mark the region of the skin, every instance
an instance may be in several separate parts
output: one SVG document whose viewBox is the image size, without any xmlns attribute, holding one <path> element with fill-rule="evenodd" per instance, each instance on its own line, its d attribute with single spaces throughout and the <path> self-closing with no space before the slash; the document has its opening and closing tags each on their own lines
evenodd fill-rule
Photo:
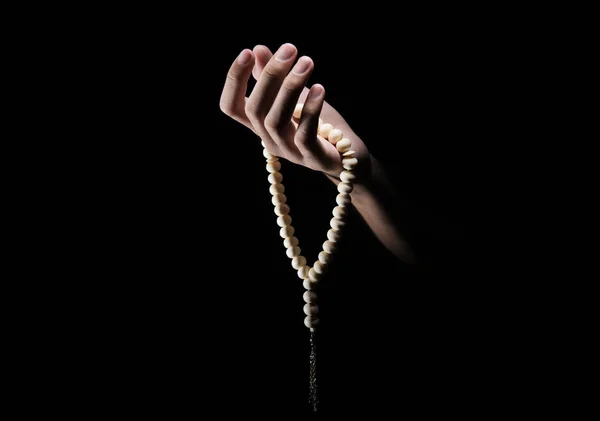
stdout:
<svg viewBox="0 0 600 421">
<path fill-rule="evenodd" d="M 401 222 L 397 194 L 387 178 L 381 165 L 370 153 L 366 145 L 337 111 L 325 101 L 325 88 L 319 84 L 314 84 L 309 89 L 306 85 L 314 67 L 313 61 L 307 56 L 299 56 L 296 47 L 289 43 L 283 45 L 273 54 L 267 47 L 259 45 L 252 50 L 244 49 L 229 69 L 220 100 L 220 108 L 227 115 L 252 130 L 264 143 L 270 153 L 294 163 L 323 173 L 332 183 L 339 183 L 339 174 L 343 170 L 340 155 L 335 146 L 317 134 L 318 121 L 319 117 L 342 131 L 352 142 L 352 148 L 359 163 L 355 171 L 357 176 L 351 196 L 352 203 L 379 241 L 397 258 L 409 264 L 417 263 Z M 305 103 L 300 120 L 294 119 L 292 115 L 297 102 Z M 252 75 L 257 81 L 249 97 L 246 97 L 248 82 Z"/>
</svg>

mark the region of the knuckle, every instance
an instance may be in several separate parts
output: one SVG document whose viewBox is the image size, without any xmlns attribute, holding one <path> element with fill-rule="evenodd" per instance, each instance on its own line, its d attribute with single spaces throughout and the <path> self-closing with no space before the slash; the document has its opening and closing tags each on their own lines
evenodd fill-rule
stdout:
<svg viewBox="0 0 600 421">
<path fill-rule="evenodd" d="M 258 120 L 261 118 L 261 111 L 259 105 L 256 103 L 251 101 L 247 101 L 245 106 L 245 110 L 246 114 L 248 117 L 253 119 Z"/>
<path fill-rule="evenodd" d="M 266 128 L 278 133 L 282 132 L 285 127 L 288 123 L 283 119 L 273 115 L 268 115 L 265 119 L 264 124 Z"/>
<path fill-rule="evenodd" d="M 232 116 L 234 112 L 234 108 L 232 104 L 228 101 L 222 99 L 220 102 L 219 107 L 220 105 L 220 110 L 225 114 L 229 116 Z"/>
<path fill-rule="evenodd" d="M 238 81 L 238 77 L 237 76 L 234 72 L 230 71 L 227 75 L 227 81 L 230 82 L 236 82 Z"/>
<path fill-rule="evenodd" d="M 309 103 L 305 103 L 305 104 L 302 110 L 302 114 L 312 117 L 316 116 L 319 112 L 318 108 L 314 106 L 314 104 Z"/>
<path fill-rule="evenodd" d="M 271 132 L 271 131 L 275 132 L 279 131 L 279 126 L 277 122 L 272 120 L 272 119 L 267 118 L 264 122 L 264 125 L 267 130 Z"/>
<path fill-rule="evenodd" d="M 280 77 L 281 72 L 279 71 L 275 68 L 271 66 L 266 66 L 264 69 L 262 74 L 265 78 L 270 79 L 276 79 Z"/>
<path fill-rule="evenodd" d="M 302 87 L 303 86 L 299 83 L 295 83 L 291 81 L 286 80 L 281 86 L 281 90 L 285 91 L 288 93 L 295 93 L 299 91 Z"/>
</svg>

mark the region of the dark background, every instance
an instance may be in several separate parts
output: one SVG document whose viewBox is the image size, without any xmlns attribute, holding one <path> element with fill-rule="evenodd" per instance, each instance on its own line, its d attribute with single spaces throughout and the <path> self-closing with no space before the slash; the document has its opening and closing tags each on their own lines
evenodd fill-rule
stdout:
<svg viewBox="0 0 600 421">
<path fill-rule="evenodd" d="M 301 408 L 306 397 L 308 334 L 302 323 L 302 287 L 284 252 L 270 201 L 259 141 L 248 130 L 219 114 L 216 105 L 224 74 L 239 51 L 261 42 L 275 51 L 282 42 L 291 42 L 316 62 L 311 82 L 325 85 L 329 102 L 341 112 L 385 167 L 407 203 L 406 216 L 414 225 L 423 264 L 418 271 L 394 260 L 372 236 L 356 213 L 351 216 L 340 250 L 320 292 L 322 325 L 318 336 L 319 380 L 322 414 L 340 414 L 362 409 L 400 414 L 403 407 L 419 407 L 425 413 L 438 411 L 442 405 L 446 412 L 464 412 L 471 399 L 466 397 L 473 386 L 462 384 L 476 360 L 476 349 L 470 346 L 474 321 L 469 316 L 474 286 L 467 281 L 469 256 L 464 249 L 464 221 L 468 218 L 467 149 L 473 92 L 469 90 L 472 61 L 464 61 L 472 52 L 468 46 L 457 47 L 457 41 L 428 40 L 426 35 L 419 39 L 419 47 L 383 37 L 375 42 L 338 32 L 323 40 L 307 39 L 292 32 L 266 36 L 254 35 L 224 45 L 214 57 L 221 74 L 214 87 L 215 119 L 219 144 L 229 170 L 239 175 L 225 178 L 231 187 L 239 185 L 239 195 L 224 212 L 228 220 L 238 220 L 222 249 L 229 247 L 241 228 L 243 256 L 233 250 L 232 257 L 239 273 L 226 288 L 232 311 L 233 336 L 242 340 L 229 365 L 229 375 L 243 385 L 239 392 L 257 411 L 265 399 L 293 412 Z M 321 175 L 284 163 L 282 172 L 298 238 L 309 261 L 316 259 L 326 231 L 336 190 Z M 252 386 L 258 378 L 264 386 L 253 390 Z M 240 314 L 247 314 L 247 323 L 239 323 Z"/>
<path fill-rule="evenodd" d="M 224 12 L 211 29 L 178 12 L 175 18 L 148 19 L 136 14 L 88 39 L 74 53 L 76 65 L 67 73 L 80 80 L 80 95 L 95 101 L 76 114 L 86 140 L 79 149 L 78 173 L 90 174 L 90 178 L 71 180 L 79 188 L 73 218 L 84 215 L 81 236 L 95 239 L 93 248 L 78 251 L 87 299 L 80 301 L 81 311 L 99 310 L 76 331 L 81 344 L 71 356 L 83 360 L 83 376 L 106 384 L 95 397 L 84 397 L 102 409 L 125 403 L 134 411 L 160 412 L 227 413 L 298 415 L 307 412 L 309 332 L 303 324 L 302 284 L 285 254 L 272 208 L 260 142 L 251 132 L 220 112 L 218 99 L 229 67 L 241 50 L 263 44 L 275 51 L 283 42 L 295 43 L 300 55 L 309 55 L 316 64 L 310 83 L 324 84 L 328 100 L 345 118 L 387 170 L 405 203 L 406 220 L 415 234 L 421 264 L 416 269 L 396 260 L 379 244 L 356 213 L 351 214 L 340 249 L 320 291 L 321 325 L 318 338 L 318 371 L 322 416 L 367 411 L 399 415 L 416 410 L 424 415 L 478 413 L 472 402 L 488 399 L 481 386 L 490 369 L 484 356 L 496 346 L 483 338 L 485 321 L 476 316 L 489 303 L 490 287 L 483 288 L 466 240 L 467 224 L 473 223 L 479 189 L 474 189 L 473 151 L 483 155 L 488 98 L 492 63 L 487 52 L 491 42 L 476 29 L 419 14 L 417 21 L 377 15 L 376 20 L 358 13 L 323 26 L 319 18 L 290 17 L 285 23 L 266 16 L 261 21 Z M 308 262 L 314 261 L 324 240 L 335 198 L 335 187 L 321 175 L 283 161 L 284 182 L 297 236 Z"/>
<path fill-rule="evenodd" d="M 173 361 L 177 383 L 182 375 L 198 388 L 190 397 L 212 407 L 244 407 L 248 414 L 279 412 L 297 414 L 305 412 L 308 383 L 308 331 L 303 324 L 301 282 L 290 265 L 275 222 L 259 140 L 245 128 L 223 115 L 217 105 L 227 70 L 241 49 L 263 43 L 275 51 L 282 42 L 292 42 L 317 65 L 311 81 L 325 85 L 330 103 L 342 113 L 384 165 L 407 203 L 407 217 L 414 223 L 423 265 L 416 270 L 398 262 L 375 240 L 357 214 L 351 215 L 342 245 L 320 293 L 322 325 L 318 335 L 318 371 L 322 414 L 339 414 L 357 410 L 402 412 L 402 407 L 418 407 L 422 411 L 465 411 L 479 376 L 472 338 L 477 335 L 472 312 L 476 286 L 468 282 L 469 256 L 464 249 L 464 222 L 470 217 L 467 150 L 477 93 L 473 78 L 473 48 L 456 40 L 420 37 L 418 46 L 388 37 L 366 42 L 359 36 L 347 37 L 343 31 L 324 40 L 307 38 L 293 31 L 262 35 L 249 32 L 246 36 L 195 48 L 160 49 L 170 83 L 158 82 L 158 97 L 151 78 L 148 102 L 162 112 L 142 124 L 158 127 L 159 138 L 149 129 L 152 141 L 140 138 L 140 150 L 134 150 L 142 169 L 125 201 L 141 192 L 145 205 L 131 219 L 132 226 L 143 225 L 134 231 L 156 247 L 148 260 L 142 255 L 140 264 L 157 283 L 156 322 L 160 328 L 161 345 Z M 336 191 L 322 175 L 283 162 L 283 171 L 288 199 L 304 255 L 312 262 L 322 247 Z M 202 56 L 200 65 L 189 56 Z M 164 323 L 160 308 L 168 312 Z"/>
<path fill-rule="evenodd" d="M 563 191 L 567 183 L 564 158 L 548 156 L 572 136 L 557 136 L 565 108 L 579 111 L 570 97 L 560 102 L 560 93 L 588 92 L 577 58 L 588 27 L 561 10 L 536 6 L 522 7 L 394 4 L 389 10 L 372 3 L 327 6 L 282 2 L 180 6 L 160 4 L 72 7 L 24 5 L 20 14 L 7 12 L 7 47 L 5 87 L 17 95 L 7 96 L 6 127 L 16 133 L 4 143 L 16 153 L 5 152 L 5 207 L 18 215 L 4 218 L 6 227 L 17 232 L 17 239 L 7 238 L 6 268 L 21 282 L 5 282 L 6 328 L 16 332 L 14 339 L 4 332 L 7 368 L 17 374 L 6 381 L 21 413 L 35 410 L 87 419 L 95 415 L 170 418 L 223 418 L 230 415 L 300 418 L 308 408 L 308 332 L 303 323 L 301 284 L 284 253 L 269 198 L 264 162 L 257 138 L 217 109 L 227 69 L 242 49 L 261 43 L 273 48 L 290 41 L 317 63 L 311 82 L 325 85 L 328 98 L 386 167 L 406 206 L 400 217 L 414 232 L 421 265 L 414 269 L 394 260 L 375 240 L 356 214 L 351 215 L 342 246 L 320 292 L 322 322 L 317 343 L 322 417 L 365 414 L 376 420 L 381 414 L 415 419 L 453 416 L 481 419 L 510 414 L 554 409 L 566 400 L 557 394 L 576 383 L 560 379 L 561 372 L 588 373 L 571 366 L 582 360 L 575 338 L 589 305 L 572 312 L 563 292 L 584 260 L 556 235 L 573 232 L 575 218 L 564 218 L 563 207 L 581 210 Z M 321 175 L 284 163 L 287 194 L 304 254 L 313 261 L 323 240 L 336 191 Z M 535 206 L 545 191 L 552 193 L 546 207 Z M 571 347 L 578 358 L 568 358 L 561 347 Z M 571 333 L 565 339 L 556 333 L 562 329 Z"/>
</svg>

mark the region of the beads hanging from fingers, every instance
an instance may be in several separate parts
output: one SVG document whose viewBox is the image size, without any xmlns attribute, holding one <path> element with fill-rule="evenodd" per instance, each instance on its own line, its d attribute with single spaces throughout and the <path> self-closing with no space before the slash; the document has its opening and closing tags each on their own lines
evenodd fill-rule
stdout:
<svg viewBox="0 0 600 421">
<path fill-rule="evenodd" d="M 355 176 L 353 172 L 358 162 L 355 156 L 355 152 L 351 150 L 351 141 L 343 136 L 343 131 L 319 119 L 318 134 L 334 145 L 340 154 L 343 169 L 340 174 L 340 182 L 337 187 L 338 193 L 336 200 L 337 206 L 333 208 L 330 224 L 331 228 L 326 232 L 326 239 L 323 245 L 323 251 L 319 253 L 318 260 L 314 262 L 312 266 L 308 265 L 305 257 L 301 255 L 301 249 L 298 245 L 299 241 L 294 235 L 295 230 L 292 225 L 292 219 L 289 214 L 290 209 L 286 204 L 285 188 L 282 183 L 281 164 L 278 157 L 264 149 L 263 154 L 267 161 L 266 168 L 269 173 L 268 180 L 270 184 L 269 190 L 272 195 L 272 201 L 280 230 L 280 235 L 284 240 L 287 255 L 291 260 L 292 267 L 303 282 L 303 286 L 308 291 L 304 295 L 305 304 L 304 309 L 305 316 L 304 323 L 312 331 L 319 325 L 317 296 L 314 290 L 321 280 L 327 269 L 337 248 L 345 222 L 348 207 L 351 202 L 350 194 L 353 189 L 353 183 Z M 303 104 L 298 103 L 294 109 L 293 117 L 299 119 L 302 112 Z"/>
</svg>

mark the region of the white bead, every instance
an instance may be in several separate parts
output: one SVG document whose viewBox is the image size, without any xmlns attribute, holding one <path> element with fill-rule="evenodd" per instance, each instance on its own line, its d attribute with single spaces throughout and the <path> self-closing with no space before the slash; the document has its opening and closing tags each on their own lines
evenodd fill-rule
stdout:
<svg viewBox="0 0 600 421">
<path fill-rule="evenodd" d="M 264 148 L 266 148 L 265 144 L 263 140 L 261 140 L 261 146 Z"/>
<path fill-rule="evenodd" d="M 317 295 L 315 292 L 311 291 L 307 291 L 303 293 L 303 298 L 306 303 L 315 303 L 317 300 Z"/>
<path fill-rule="evenodd" d="M 298 103 L 295 107 L 293 114 L 293 117 L 297 119 L 300 119 L 303 107 L 304 104 L 300 103 Z"/>
<path fill-rule="evenodd" d="M 338 184 L 337 188 L 340 193 L 349 194 L 352 192 L 353 188 L 353 186 L 349 183 L 343 182 Z"/>
<path fill-rule="evenodd" d="M 286 249 L 286 254 L 290 259 L 294 259 L 293 258 L 300 255 L 301 251 L 301 249 L 297 246 L 292 246 L 292 247 Z"/>
<path fill-rule="evenodd" d="M 332 212 L 335 218 L 344 218 L 347 214 L 347 208 L 342 206 L 335 206 Z"/>
<path fill-rule="evenodd" d="M 275 206 L 274 211 L 277 216 L 287 215 L 288 214 L 290 209 L 288 205 L 286 204 L 280 204 Z"/>
<path fill-rule="evenodd" d="M 339 241 L 341 237 L 341 232 L 340 234 L 339 230 L 331 229 L 329 231 L 328 229 L 327 236 L 328 240 L 333 242 L 337 242 Z"/>
<path fill-rule="evenodd" d="M 342 157 L 347 158 L 345 157 L 351 158 L 355 156 L 355 151 L 351 150 L 348 151 L 342 154 Z"/>
<path fill-rule="evenodd" d="M 306 315 L 311 316 L 317 315 L 319 311 L 318 305 L 309 303 L 308 303 L 304 305 L 303 310 Z"/>
<path fill-rule="evenodd" d="M 285 204 L 287 200 L 287 197 L 283 194 L 277 194 L 272 197 L 272 204 L 275 205 Z"/>
<path fill-rule="evenodd" d="M 349 183 L 353 182 L 356 178 L 356 175 L 352 172 L 347 170 L 343 170 L 340 175 L 340 180 L 341 178 L 342 182 Z"/>
<path fill-rule="evenodd" d="M 277 219 L 277 225 L 281 227 L 283 227 L 291 224 L 292 218 L 288 215 L 282 215 L 284 216 L 279 216 Z"/>
<path fill-rule="evenodd" d="M 284 193 L 285 189 L 284 185 L 280 183 L 275 183 L 277 184 L 272 184 L 269 188 L 270 193 L 273 195 Z"/>
<path fill-rule="evenodd" d="M 330 241 L 325 241 L 323 244 L 323 251 L 327 252 L 327 253 L 331 254 L 335 252 L 337 248 L 335 243 Z"/>
<path fill-rule="evenodd" d="M 303 287 L 307 290 L 313 290 L 317 287 L 317 283 L 314 282 L 307 278 L 308 279 L 304 279 L 303 283 Z"/>
<path fill-rule="evenodd" d="M 320 321 L 317 317 L 306 316 L 304 320 L 304 323 L 306 327 L 311 328 L 311 330 L 319 325 Z"/>
<path fill-rule="evenodd" d="M 294 228 L 290 225 L 287 226 L 280 229 L 280 236 L 283 238 L 291 237 L 294 233 Z"/>
<path fill-rule="evenodd" d="M 269 162 L 267 163 L 266 168 L 269 173 L 273 173 L 278 172 L 281 168 L 281 163 L 278 161 L 272 161 L 274 162 Z"/>
<path fill-rule="evenodd" d="M 337 142 L 336 145 L 337 150 L 341 153 L 343 153 L 349 151 L 351 146 L 351 141 L 347 138 L 343 138 Z"/>
<path fill-rule="evenodd" d="M 318 133 L 324 138 L 327 139 L 330 133 L 334 128 L 331 124 L 327 123 L 323 124 L 322 124 Z"/>
<path fill-rule="evenodd" d="M 337 129 L 332 129 L 328 136 L 328 141 L 334 145 L 343 138 L 343 133 L 341 130 Z"/>
<path fill-rule="evenodd" d="M 304 265 L 306 266 L 302 266 L 298 271 L 298 277 L 301 279 L 308 279 L 308 273 L 311 268 L 310 266 Z"/>
<path fill-rule="evenodd" d="M 299 243 L 298 239 L 294 236 L 290 237 L 289 237 L 284 240 L 284 247 L 287 248 L 294 246 L 297 246 Z"/>
<path fill-rule="evenodd" d="M 356 166 L 358 163 L 358 162 L 357 158 L 344 158 L 343 160 L 342 158 L 342 163 L 343 167 L 347 170 L 353 170 Z"/>
<path fill-rule="evenodd" d="M 346 206 L 350 204 L 351 203 L 351 199 L 349 195 L 340 193 L 336 197 L 336 203 L 340 206 Z"/>
<path fill-rule="evenodd" d="M 275 173 L 271 173 L 268 177 L 268 181 L 272 184 L 274 184 L 281 183 L 281 182 L 283 178 L 282 174 L 278 172 L 273 172 Z"/>
<path fill-rule="evenodd" d="M 315 268 L 311 268 L 309 271 L 308 276 L 310 281 L 317 282 L 321 279 L 321 274 L 320 274 L 313 269 Z"/>
<path fill-rule="evenodd" d="M 326 264 L 330 262 L 332 258 L 332 255 L 329 253 L 325 251 L 321 251 L 318 256 L 318 261 L 322 263 L 322 264 Z"/>
<path fill-rule="evenodd" d="M 321 261 L 316 261 L 313 266 L 313 270 L 314 269 L 316 273 L 323 275 L 326 271 L 327 267 L 327 265 L 320 262 Z"/>
<path fill-rule="evenodd" d="M 297 256 L 292 259 L 292 265 L 293 269 L 299 270 L 301 267 L 306 266 L 307 261 L 305 257 L 303 256 Z"/>
<path fill-rule="evenodd" d="M 345 225 L 346 224 L 344 220 L 337 218 L 332 218 L 330 222 L 330 226 L 331 226 L 333 230 L 339 231 L 342 230 Z"/>
<path fill-rule="evenodd" d="M 278 157 L 274 155 L 273 155 L 265 149 L 263 151 L 263 155 L 267 160 L 268 161 L 277 161 L 278 159 Z"/>
</svg>

